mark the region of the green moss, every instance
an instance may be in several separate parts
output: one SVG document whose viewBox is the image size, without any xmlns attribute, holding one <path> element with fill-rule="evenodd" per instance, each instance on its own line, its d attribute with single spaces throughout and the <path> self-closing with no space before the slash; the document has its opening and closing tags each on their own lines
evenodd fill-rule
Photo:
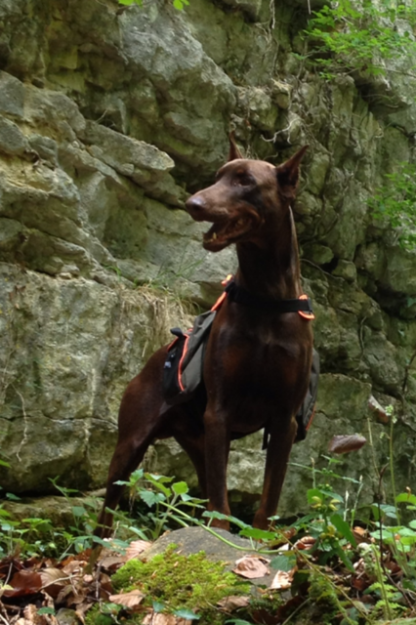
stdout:
<svg viewBox="0 0 416 625">
<path fill-rule="evenodd" d="M 157 555 L 148 562 L 132 560 L 125 564 L 112 578 L 113 585 L 116 591 L 138 589 L 146 595 L 145 605 L 151 605 L 154 600 L 163 604 L 166 612 L 172 612 L 179 609 L 188 609 L 201 615 L 201 623 L 214 623 L 222 619 L 215 606 L 222 598 L 232 595 L 247 594 L 250 589 L 250 584 L 243 582 L 232 573 L 225 571 L 223 562 L 213 562 L 207 559 L 204 552 L 187 556 L 182 555 L 175 552 L 175 545 L 171 545 L 163 554 Z"/>
</svg>

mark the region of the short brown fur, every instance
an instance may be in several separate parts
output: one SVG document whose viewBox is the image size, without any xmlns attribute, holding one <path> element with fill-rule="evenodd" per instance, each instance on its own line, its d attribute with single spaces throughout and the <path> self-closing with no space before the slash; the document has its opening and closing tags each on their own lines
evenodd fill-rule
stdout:
<svg viewBox="0 0 416 625">
<path fill-rule="evenodd" d="M 110 465 L 105 502 L 99 521 L 101 528 L 96 532 L 104 537 L 111 533 L 112 515 L 106 508 L 115 509 L 122 494 L 122 487 L 114 483 L 119 480 L 126 480 L 141 461 L 149 445 L 156 439 L 174 437 L 188 454 L 195 467 L 202 493 L 209 501 L 207 509 L 229 514 L 226 478 L 230 441 L 267 427 L 269 435 L 263 491 L 253 525 L 265 529 L 276 511 L 290 452 L 297 430 L 295 417 L 307 390 L 311 366 L 312 340 L 311 324 L 297 313 L 276 313 L 271 309 L 232 302 L 228 296 L 217 312 L 207 346 L 204 367 L 205 393 L 198 394 L 188 403 L 171 407 L 161 415 L 163 368 L 168 346 L 161 347 L 149 360 L 140 374 L 130 381 L 120 405 L 118 442 Z M 204 236 L 204 248 L 214 252 L 236 243 L 239 265 L 235 278 L 237 284 L 259 299 L 281 300 L 298 298 L 302 294 L 296 234 L 290 204 L 295 196 L 299 174 L 299 165 L 306 148 L 302 149 L 285 163 L 276 168 L 267 162 L 243 159 L 232 138 L 229 162 L 219 170 L 215 184 L 193 195 L 186 203 L 187 210 L 195 220 L 214 224 Z M 214 525 L 227 528 L 228 522 L 218 521 Z"/>
</svg>

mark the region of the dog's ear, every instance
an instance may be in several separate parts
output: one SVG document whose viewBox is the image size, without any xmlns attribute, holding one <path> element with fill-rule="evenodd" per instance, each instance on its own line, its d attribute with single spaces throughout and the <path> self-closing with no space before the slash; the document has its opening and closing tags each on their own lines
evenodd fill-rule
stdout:
<svg viewBox="0 0 416 625">
<path fill-rule="evenodd" d="M 230 147 L 228 161 L 231 161 L 236 159 L 240 159 L 244 158 L 238 148 L 235 139 L 235 135 L 233 130 L 229 135 L 229 139 Z"/>
<path fill-rule="evenodd" d="M 295 196 L 297 186 L 299 178 L 299 167 L 302 159 L 309 146 L 304 146 L 287 161 L 276 168 L 276 172 L 278 184 L 279 192 L 285 199 L 293 199 Z"/>
</svg>

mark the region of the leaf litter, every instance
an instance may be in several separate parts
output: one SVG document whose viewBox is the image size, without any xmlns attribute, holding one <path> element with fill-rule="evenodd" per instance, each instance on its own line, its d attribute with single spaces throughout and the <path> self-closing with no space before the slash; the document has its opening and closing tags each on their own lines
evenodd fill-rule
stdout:
<svg viewBox="0 0 416 625">
<path fill-rule="evenodd" d="M 278 625 L 309 601 L 310 589 L 319 577 L 325 578 L 326 594 L 330 588 L 341 597 L 344 605 L 346 600 L 350 602 L 351 610 L 356 612 L 363 618 L 377 608 L 379 601 L 380 570 L 383 576 L 383 583 L 396 591 L 395 601 L 402 616 L 416 616 L 416 582 L 405 585 L 406 567 L 413 566 L 411 558 L 404 553 L 398 555 L 396 544 L 401 539 L 400 532 L 393 536 L 391 544 L 385 544 L 373 537 L 370 531 L 357 525 L 350 531 L 356 546 L 344 540 L 339 552 L 328 559 L 325 550 L 327 546 L 321 537 L 292 529 L 281 532 L 287 542 L 274 549 L 271 559 L 259 554 L 247 555 L 234 561 L 233 573 L 246 579 L 253 580 L 269 576 L 274 569 L 274 576 L 267 586 L 257 591 L 269 597 L 280 597 L 280 606 L 251 608 L 252 597 L 248 595 L 230 595 L 217 602 L 216 608 L 223 613 L 238 617 L 249 612 L 253 624 Z M 111 577 L 120 567 L 130 560 L 138 559 L 151 543 L 141 540 L 132 542 L 124 554 L 104 548 L 97 557 L 93 571 L 86 573 L 91 556 L 91 550 L 56 561 L 49 558 L 30 558 L 23 561 L 16 557 L 4 558 L 0 563 L 0 622 L 9 625 L 59 625 L 55 613 L 64 609 L 72 610 L 80 622 L 84 623 L 87 612 L 98 603 L 113 604 L 128 614 L 141 613 L 142 625 L 187 625 L 199 618 L 199 614 L 168 614 L 148 605 L 143 605 L 147 595 L 137 588 L 115 593 Z M 319 599 L 314 607 L 319 610 Z M 344 562 L 343 554 L 349 553 Z"/>
</svg>

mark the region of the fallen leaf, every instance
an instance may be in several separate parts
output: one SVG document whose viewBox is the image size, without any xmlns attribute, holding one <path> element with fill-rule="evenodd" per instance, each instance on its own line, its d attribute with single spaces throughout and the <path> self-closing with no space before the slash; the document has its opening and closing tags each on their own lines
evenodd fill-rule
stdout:
<svg viewBox="0 0 416 625">
<path fill-rule="evenodd" d="M 86 584 L 91 584 L 94 580 L 94 576 L 90 574 L 85 574 L 83 577 L 83 582 Z"/>
<path fill-rule="evenodd" d="M 231 595 L 224 598 L 217 602 L 217 606 L 221 609 L 225 611 L 231 612 L 236 609 L 248 606 L 250 601 L 250 597 L 246 596 L 235 596 Z"/>
<path fill-rule="evenodd" d="M 368 531 L 365 529 L 358 526 L 355 526 L 352 531 L 357 543 L 362 543 L 369 539 Z"/>
<path fill-rule="evenodd" d="M 54 567 L 49 567 L 40 571 L 40 575 L 42 582 L 42 588 L 46 593 L 52 597 L 56 598 L 64 585 L 68 584 L 69 580 L 68 576 L 61 570 Z"/>
<path fill-rule="evenodd" d="M 271 585 L 268 587 L 271 589 L 284 590 L 290 588 L 293 580 L 293 573 L 294 569 L 289 572 L 282 571 L 278 571 L 273 579 Z"/>
<path fill-rule="evenodd" d="M 101 595 L 103 595 L 103 592 L 107 594 L 107 596 L 114 593 L 112 584 L 111 579 L 107 574 L 103 573 L 101 573 L 99 578 L 100 594 Z"/>
<path fill-rule="evenodd" d="M 348 452 L 358 450 L 366 444 L 366 438 L 362 436 L 357 434 L 351 435 L 335 435 L 331 440 L 328 446 L 328 452 L 339 454 L 348 453 Z"/>
<path fill-rule="evenodd" d="M 369 408 L 375 415 L 378 421 L 384 424 L 388 424 L 390 419 L 390 418 L 387 412 L 379 402 L 372 396 L 370 396 L 368 403 Z"/>
<path fill-rule="evenodd" d="M 304 550 L 309 549 L 315 544 L 316 540 L 317 539 L 313 537 L 308 535 L 303 537 L 295 542 L 294 547 L 298 549 L 299 550 Z"/>
<path fill-rule="evenodd" d="M 139 556 L 142 553 L 151 546 L 152 543 L 144 540 L 137 540 L 132 542 L 131 542 L 129 546 L 126 551 L 126 561 L 128 561 Z"/>
<path fill-rule="evenodd" d="M 233 570 L 233 572 L 243 577 L 251 579 L 261 578 L 271 573 L 266 564 L 269 564 L 269 560 L 258 556 L 250 555 L 242 558 L 236 561 L 236 566 Z"/>
<path fill-rule="evenodd" d="M 62 571 L 69 576 L 74 574 L 81 573 L 83 570 L 85 563 L 86 562 L 81 562 L 77 560 L 74 559 L 69 561 L 62 567 Z"/>
<path fill-rule="evenodd" d="M 42 580 L 39 573 L 29 569 L 23 569 L 14 574 L 9 583 L 13 590 L 5 590 L 2 596 L 9 597 L 15 597 L 38 593 L 42 587 Z"/>
<path fill-rule="evenodd" d="M 39 615 L 36 605 L 30 604 L 24 608 L 23 613 L 24 618 L 26 623 L 30 623 L 32 625 L 47 625 L 46 615 Z"/>
<path fill-rule="evenodd" d="M 139 606 L 145 596 L 144 594 L 138 590 L 134 590 L 129 592 L 115 595 L 110 595 L 109 600 L 110 602 L 127 607 L 133 609 Z"/>
<path fill-rule="evenodd" d="M 119 555 L 120 556 L 108 555 L 98 560 L 98 565 L 106 570 L 114 572 L 114 571 L 127 562 L 127 557 Z"/>
<path fill-rule="evenodd" d="M 156 613 L 152 611 L 146 615 L 142 621 L 142 625 L 177 625 L 178 620 L 184 622 L 184 619 L 177 619 L 174 615 L 170 614 Z"/>
</svg>

